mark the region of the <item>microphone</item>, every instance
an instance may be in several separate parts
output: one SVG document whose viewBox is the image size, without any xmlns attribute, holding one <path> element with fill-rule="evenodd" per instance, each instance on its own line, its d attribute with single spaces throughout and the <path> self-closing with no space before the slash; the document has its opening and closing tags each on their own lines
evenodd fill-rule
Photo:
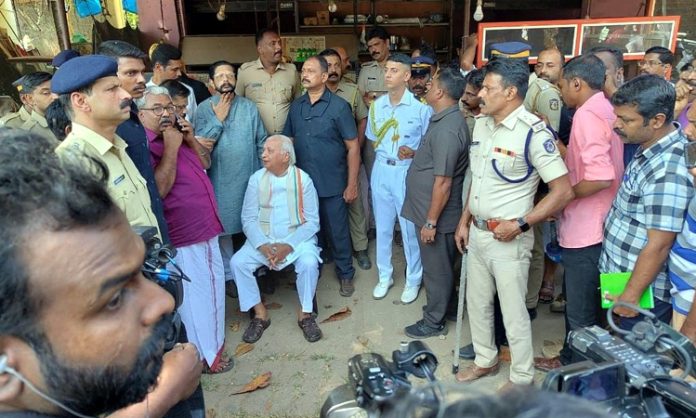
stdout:
<svg viewBox="0 0 696 418">
<path fill-rule="evenodd" d="M 28 388 L 45 400 L 71 414 L 80 418 L 96 418 L 94 417 L 82 414 L 70 408 L 57 400 L 54 399 L 37 388 L 21 374 L 8 365 L 7 366 L 8 360 L 6 355 L 0 355 L 0 375 L 6 373 L 15 377 L 25 384 Z"/>
</svg>

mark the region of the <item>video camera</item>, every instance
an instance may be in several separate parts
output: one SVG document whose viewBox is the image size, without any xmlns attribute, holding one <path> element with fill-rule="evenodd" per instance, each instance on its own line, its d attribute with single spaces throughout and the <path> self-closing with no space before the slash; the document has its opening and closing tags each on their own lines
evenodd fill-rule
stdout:
<svg viewBox="0 0 696 418">
<path fill-rule="evenodd" d="M 176 249 L 170 245 L 164 245 L 157 235 L 157 228 L 153 227 L 134 226 L 133 229 L 144 241 L 146 250 L 145 255 L 145 259 L 141 271 L 146 278 L 156 283 L 166 290 L 174 298 L 175 304 L 175 309 L 172 318 L 172 327 L 165 342 L 165 351 L 171 350 L 178 341 L 181 328 L 181 319 L 177 311 L 183 300 L 184 294 L 182 280 L 191 281 L 177 265 L 174 260 L 176 253 Z M 169 265 L 174 269 L 167 269 Z"/>
<path fill-rule="evenodd" d="M 412 386 L 408 379 L 408 374 L 431 381 L 435 381 L 434 374 L 438 364 L 435 354 L 421 341 L 401 342 L 400 349 L 392 352 L 392 362 L 387 362 L 382 355 L 375 353 L 360 354 L 351 358 L 348 363 L 348 377 L 349 383 L 338 387 L 330 393 L 321 410 L 320 418 L 377 417 L 389 407 L 390 402 L 410 392 Z"/>
<path fill-rule="evenodd" d="M 541 388 L 578 396 L 606 406 L 608 412 L 627 418 L 660 417 L 696 417 L 696 390 L 685 380 L 689 375 L 696 376 L 696 350 L 691 341 L 675 330 L 655 318 L 651 312 L 625 302 L 616 302 L 607 313 L 608 322 L 617 335 L 597 326 L 593 326 L 569 332 L 569 344 L 572 349 L 588 360 L 556 369 L 549 372 Z M 630 332 L 619 328 L 613 322 L 613 308 L 623 306 L 639 312 L 645 316 L 645 320 L 638 322 Z M 678 359 L 681 376 L 670 375 L 676 365 Z"/>
</svg>

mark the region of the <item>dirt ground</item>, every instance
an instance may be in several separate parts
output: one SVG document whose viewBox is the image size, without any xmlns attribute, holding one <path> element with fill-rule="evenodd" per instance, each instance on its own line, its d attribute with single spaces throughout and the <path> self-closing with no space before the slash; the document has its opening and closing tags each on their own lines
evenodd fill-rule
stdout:
<svg viewBox="0 0 696 418">
<path fill-rule="evenodd" d="M 236 364 L 231 371 L 218 375 L 204 375 L 202 379 L 208 418 L 252 417 L 318 417 L 321 406 L 332 389 L 347 382 L 347 360 L 355 354 L 367 352 L 379 353 L 389 360 L 401 341 L 410 341 L 402 329 L 421 318 L 422 307 L 425 303 L 425 292 L 422 288 L 418 299 L 410 305 L 402 305 L 399 299 L 404 285 L 404 259 L 401 247 L 394 246 L 394 259 L 395 285 L 384 300 L 372 299 L 372 290 L 377 280 L 374 252 L 374 241 L 370 241 L 370 251 L 373 267 L 368 271 L 359 270 L 356 261 L 355 292 L 351 298 L 340 297 L 333 264 L 324 266 L 317 290 L 319 312 L 318 323 L 343 308 L 350 308 L 351 314 L 341 320 L 320 324 L 324 337 L 316 343 L 307 343 L 296 321 L 296 314 L 299 304 L 292 280 L 280 280 L 274 294 L 263 296 L 273 322 L 250 352 L 235 358 Z M 539 305 L 539 317 L 532 323 L 535 355 L 540 356 L 544 341 L 562 340 L 563 336 L 563 317 L 559 314 L 550 313 L 547 305 Z M 449 335 L 424 340 L 438 357 L 439 365 L 436 374 L 438 379 L 447 382 L 455 382 L 452 372 L 452 352 L 455 342 L 455 322 L 449 322 Z M 239 312 L 238 299 L 227 298 L 226 312 L 226 350 L 233 354 L 249 321 L 248 314 Z M 494 391 L 508 380 L 509 360 L 503 360 L 501 370 L 497 375 L 481 379 L 471 385 L 485 391 Z M 268 387 L 248 393 L 233 395 L 232 393 L 266 371 L 273 373 Z M 470 342 L 468 320 L 465 316 L 462 331 L 462 345 Z M 542 382 L 544 375 L 538 371 L 534 381 Z M 462 360 L 460 367 L 466 367 L 471 362 Z M 411 378 L 416 385 L 419 379 Z"/>
</svg>

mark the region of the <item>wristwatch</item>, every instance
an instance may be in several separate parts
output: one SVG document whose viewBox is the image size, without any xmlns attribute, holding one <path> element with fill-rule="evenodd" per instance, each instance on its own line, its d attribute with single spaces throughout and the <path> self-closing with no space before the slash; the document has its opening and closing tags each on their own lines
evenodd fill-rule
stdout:
<svg viewBox="0 0 696 418">
<path fill-rule="evenodd" d="M 431 223 L 427 221 L 426 222 L 424 225 L 425 229 L 431 230 L 436 229 L 436 224 Z"/>
<path fill-rule="evenodd" d="M 528 231 L 530 229 L 530 225 L 527 223 L 523 217 L 517 219 L 518 224 L 521 231 L 524 232 Z"/>
</svg>

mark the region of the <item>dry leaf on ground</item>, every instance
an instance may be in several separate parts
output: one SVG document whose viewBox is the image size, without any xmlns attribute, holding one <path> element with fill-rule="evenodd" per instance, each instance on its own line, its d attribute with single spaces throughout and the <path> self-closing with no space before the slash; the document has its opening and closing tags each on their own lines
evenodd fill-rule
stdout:
<svg viewBox="0 0 696 418">
<path fill-rule="evenodd" d="M 268 371 L 256 377 L 251 381 L 245 385 L 240 387 L 235 388 L 231 395 L 246 393 L 254 391 L 258 389 L 267 387 L 270 383 L 270 381 L 272 374 L 270 371 Z"/>
<path fill-rule="evenodd" d="M 235 357 L 239 357 L 253 350 L 254 348 L 254 344 L 252 344 L 244 342 L 245 343 L 241 343 L 236 347 L 234 355 Z"/>
<path fill-rule="evenodd" d="M 337 321 L 342 320 L 348 317 L 352 314 L 352 311 L 347 307 L 343 307 L 333 314 L 331 315 L 327 318 L 320 322 L 320 323 L 324 323 Z"/>
<path fill-rule="evenodd" d="M 238 332 L 240 329 L 241 325 L 240 321 L 232 321 L 230 325 L 229 326 L 232 332 Z"/>
</svg>

